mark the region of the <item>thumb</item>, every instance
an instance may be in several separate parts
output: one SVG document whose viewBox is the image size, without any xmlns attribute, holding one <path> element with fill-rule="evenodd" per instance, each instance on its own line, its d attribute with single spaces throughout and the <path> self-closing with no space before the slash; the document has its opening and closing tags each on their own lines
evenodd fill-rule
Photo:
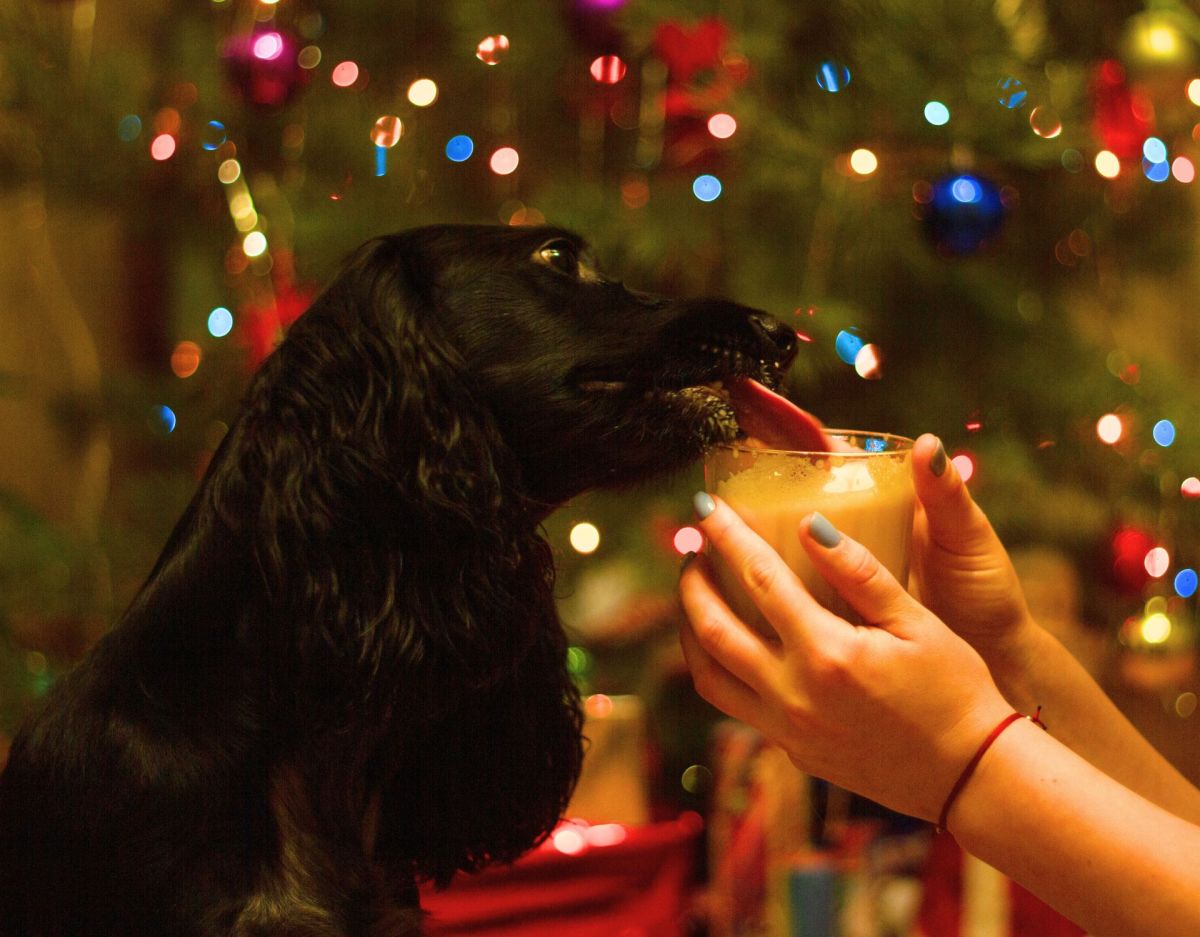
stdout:
<svg viewBox="0 0 1200 937">
<path fill-rule="evenodd" d="M 916 494 L 924 511 L 929 539 L 933 545 L 949 552 L 970 552 L 983 541 L 990 541 L 995 536 L 987 517 L 975 502 L 953 463 L 947 456 L 941 440 L 931 434 L 923 434 L 913 445 L 913 477 Z"/>
</svg>

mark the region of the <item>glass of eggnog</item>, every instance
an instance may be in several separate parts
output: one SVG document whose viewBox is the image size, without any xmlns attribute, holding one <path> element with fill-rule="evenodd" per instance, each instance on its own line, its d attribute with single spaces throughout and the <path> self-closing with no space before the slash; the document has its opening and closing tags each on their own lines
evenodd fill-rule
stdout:
<svg viewBox="0 0 1200 937">
<path fill-rule="evenodd" d="M 799 537 L 800 520 L 814 512 L 822 513 L 839 531 L 864 544 L 901 583 L 907 585 L 915 495 L 911 475 L 912 440 L 891 434 L 825 429 L 831 451 L 794 451 L 726 445 L 715 447 L 705 459 L 706 489 L 720 498 L 776 550 L 820 604 L 855 623 L 859 618 L 813 567 Z M 738 575 L 712 556 L 722 594 L 740 618 L 770 635 L 773 631 L 740 585 Z"/>
</svg>

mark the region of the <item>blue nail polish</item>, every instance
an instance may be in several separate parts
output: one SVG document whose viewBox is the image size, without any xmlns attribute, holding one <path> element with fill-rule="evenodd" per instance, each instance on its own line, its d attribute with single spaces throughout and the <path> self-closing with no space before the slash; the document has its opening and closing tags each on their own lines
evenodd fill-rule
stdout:
<svg viewBox="0 0 1200 937">
<path fill-rule="evenodd" d="M 700 520 L 704 520 L 715 510 L 716 504 L 712 497 L 707 492 L 699 492 L 694 495 L 693 503 L 695 512 Z"/>
<path fill-rule="evenodd" d="M 814 513 L 810 523 L 809 532 L 813 539 L 826 548 L 831 548 L 837 545 L 842 538 L 842 534 L 820 513 Z"/>
</svg>

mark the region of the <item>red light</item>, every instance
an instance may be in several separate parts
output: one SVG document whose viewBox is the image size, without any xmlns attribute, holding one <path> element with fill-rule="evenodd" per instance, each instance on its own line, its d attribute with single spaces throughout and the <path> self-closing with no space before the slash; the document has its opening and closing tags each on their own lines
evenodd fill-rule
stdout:
<svg viewBox="0 0 1200 937">
<path fill-rule="evenodd" d="M 625 75 L 627 69 L 625 63 L 616 55 L 606 55 L 597 58 L 591 63 L 590 72 L 595 81 L 604 84 L 617 84 Z"/>
<path fill-rule="evenodd" d="M 690 526 L 686 526 L 679 529 L 674 536 L 673 542 L 675 550 L 682 555 L 689 553 L 697 553 L 704 547 L 704 537 L 698 529 Z"/>
<path fill-rule="evenodd" d="M 971 456 L 965 453 L 961 453 L 954 456 L 951 460 L 964 483 L 969 481 L 975 472 L 975 464 Z"/>
</svg>

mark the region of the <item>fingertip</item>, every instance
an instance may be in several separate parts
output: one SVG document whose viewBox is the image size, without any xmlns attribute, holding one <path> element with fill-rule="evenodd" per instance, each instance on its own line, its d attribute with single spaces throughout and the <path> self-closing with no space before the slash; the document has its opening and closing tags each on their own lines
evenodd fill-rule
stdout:
<svg viewBox="0 0 1200 937">
<path fill-rule="evenodd" d="M 712 495 L 704 491 L 700 491 L 695 494 L 693 498 L 693 508 L 698 518 L 702 521 L 708 518 L 716 510 L 716 502 Z"/>
<path fill-rule="evenodd" d="M 815 512 L 807 519 L 807 533 L 813 540 L 823 547 L 831 549 L 837 546 L 842 541 L 842 535 L 832 523 L 819 512 Z"/>
</svg>

